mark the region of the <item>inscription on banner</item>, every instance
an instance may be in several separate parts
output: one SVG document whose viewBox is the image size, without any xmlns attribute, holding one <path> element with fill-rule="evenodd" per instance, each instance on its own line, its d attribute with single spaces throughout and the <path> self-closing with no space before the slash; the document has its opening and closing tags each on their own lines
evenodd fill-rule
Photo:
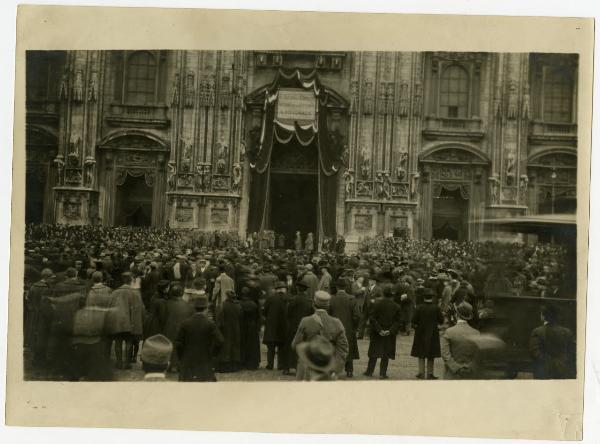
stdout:
<svg viewBox="0 0 600 444">
<path fill-rule="evenodd" d="M 286 89 L 279 89 L 277 108 L 277 119 L 285 122 L 292 123 L 297 120 L 300 123 L 307 123 L 315 121 L 316 109 L 316 98 L 312 90 Z"/>
</svg>

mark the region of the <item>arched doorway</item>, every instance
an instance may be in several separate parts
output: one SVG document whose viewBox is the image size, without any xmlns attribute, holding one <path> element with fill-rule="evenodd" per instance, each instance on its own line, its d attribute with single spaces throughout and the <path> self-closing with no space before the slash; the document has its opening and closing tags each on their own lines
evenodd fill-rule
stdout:
<svg viewBox="0 0 600 444">
<path fill-rule="evenodd" d="M 151 226 L 152 222 L 153 190 L 154 183 L 148 184 L 144 174 L 136 177 L 126 174 L 123 183 L 117 183 L 116 208 L 115 225 L 138 226 Z"/>
<path fill-rule="evenodd" d="M 476 148 L 469 145 L 456 143 L 432 147 L 424 151 L 420 156 L 422 184 L 421 195 L 421 239 L 448 239 L 462 241 L 478 239 L 482 233 L 485 202 L 485 185 L 487 181 L 487 169 L 490 162 L 486 155 Z"/>
<path fill-rule="evenodd" d="M 271 161 L 269 215 L 268 227 L 277 233 L 285 235 L 285 248 L 293 248 L 295 232 L 299 231 L 304 234 L 318 232 L 318 177 L 317 172 L 318 150 L 314 143 L 307 146 L 300 145 L 297 141 L 293 140 L 285 144 L 277 143 L 274 147 Z"/>
<path fill-rule="evenodd" d="M 165 143 L 153 136 L 143 133 L 134 133 L 130 131 L 125 134 L 117 133 L 104 140 L 99 147 L 101 152 L 101 167 L 99 171 L 100 213 L 102 224 L 110 226 L 119 225 L 146 226 L 163 226 L 166 219 L 166 161 L 169 151 Z"/>
<path fill-rule="evenodd" d="M 25 213 L 25 223 L 48 223 L 53 221 L 54 198 L 55 172 L 53 161 L 57 153 L 57 141 L 55 135 L 36 127 L 27 127 L 26 142 Z"/>
<path fill-rule="evenodd" d="M 339 94 L 324 86 L 315 70 L 280 69 L 271 83 L 256 90 L 246 98 L 248 112 L 247 155 L 250 172 L 248 232 L 259 232 L 268 228 L 284 236 L 289 247 L 293 241 L 295 231 L 301 231 L 303 239 L 311 231 L 318 245 L 324 236 L 331 237 L 336 235 L 337 198 L 339 186 L 338 171 L 342 168 L 347 128 L 347 123 L 343 116 L 348 104 Z"/>
</svg>

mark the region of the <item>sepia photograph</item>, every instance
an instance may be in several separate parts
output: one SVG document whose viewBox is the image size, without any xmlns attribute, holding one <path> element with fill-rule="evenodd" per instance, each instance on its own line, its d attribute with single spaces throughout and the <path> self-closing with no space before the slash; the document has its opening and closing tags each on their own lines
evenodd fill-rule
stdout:
<svg viewBox="0 0 600 444">
<path fill-rule="evenodd" d="M 581 440 L 585 368 L 590 176 L 593 19 L 294 13 L 290 12 L 33 6 L 20 8 L 17 29 L 6 420 L 11 426 L 112 427 L 242 432 L 372 434 Z"/>
<path fill-rule="evenodd" d="M 292 381 L 296 380 L 574 378 L 576 373 L 577 54 L 554 53 L 164 50 L 102 50 L 26 51 L 26 152 L 24 322 L 25 379 L 75 381 L 135 381 L 162 379 L 185 381 Z"/>
</svg>

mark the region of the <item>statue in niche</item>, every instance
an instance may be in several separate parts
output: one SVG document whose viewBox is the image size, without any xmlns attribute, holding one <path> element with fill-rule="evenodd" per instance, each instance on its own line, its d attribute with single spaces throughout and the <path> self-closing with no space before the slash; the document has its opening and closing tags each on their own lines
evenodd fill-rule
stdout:
<svg viewBox="0 0 600 444">
<path fill-rule="evenodd" d="M 415 196 L 417 192 L 420 179 L 420 174 L 418 173 L 414 173 L 416 174 L 413 174 L 411 182 L 411 196 Z"/>
<path fill-rule="evenodd" d="M 188 138 L 180 138 L 182 149 L 182 162 L 181 164 L 183 173 L 190 173 L 192 168 L 192 161 L 193 145 L 192 141 Z"/>
<path fill-rule="evenodd" d="M 217 145 L 217 161 L 216 165 L 218 174 L 225 174 L 227 165 L 227 160 L 229 156 L 229 149 L 227 145 L 224 141 L 220 141 Z"/>
<path fill-rule="evenodd" d="M 193 71 L 189 71 L 186 75 L 185 80 L 185 102 L 184 104 L 186 108 L 190 108 L 194 106 L 195 85 L 195 81 L 194 83 L 195 77 Z"/>
<path fill-rule="evenodd" d="M 495 86 L 495 89 L 493 103 L 495 114 L 497 116 L 501 116 L 502 114 L 502 85 L 500 81 L 498 81 Z"/>
<path fill-rule="evenodd" d="M 383 183 L 382 187 L 383 193 L 383 198 L 386 199 L 390 199 L 391 197 L 391 182 L 390 175 L 388 172 L 384 172 L 383 175 Z"/>
<path fill-rule="evenodd" d="M 168 163 L 167 183 L 169 191 L 174 191 L 176 188 L 176 176 L 177 172 L 176 163 L 172 161 Z"/>
<path fill-rule="evenodd" d="M 422 106 L 423 90 L 422 84 L 420 82 L 416 82 L 415 85 L 413 114 L 417 117 L 421 115 Z"/>
<path fill-rule="evenodd" d="M 366 115 L 371 115 L 373 112 L 373 85 L 371 81 L 365 82 L 363 102 L 363 113 Z"/>
<path fill-rule="evenodd" d="M 208 79 L 207 84 L 207 106 L 210 107 L 214 107 L 215 103 L 215 80 L 214 76 L 210 75 Z"/>
<path fill-rule="evenodd" d="M 349 111 L 351 114 L 355 114 L 358 112 L 359 106 L 359 84 L 357 80 L 355 80 L 351 82 L 351 96 L 350 107 Z"/>
<path fill-rule="evenodd" d="M 513 80 L 510 84 L 509 89 L 508 104 L 507 115 L 508 119 L 516 119 L 518 114 L 518 106 L 517 85 Z"/>
<path fill-rule="evenodd" d="M 514 185 L 515 178 L 516 162 L 516 157 L 515 153 L 513 149 L 508 151 L 506 159 L 506 165 L 505 169 L 506 183 L 509 187 L 510 186 Z"/>
<path fill-rule="evenodd" d="M 67 100 L 68 96 L 69 69 L 65 67 L 61 75 L 61 80 L 59 89 L 59 93 L 58 95 L 60 100 Z"/>
<path fill-rule="evenodd" d="M 345 193 L 346 197 L 351 197 L 353 189 L 354 183 L 354 171 L 350 169 L 345 171 L 343 176 L 344 180 L 345 188 Z"/>
<path fill-rule="evenodd" d="M 402 82 L 400 89 L 399 99 L 398 112 L 399 117 L 406 117 L 408 114 L 409 103 L 408 98 L 408 83 Z"/>
<path fill-rule="evenodd" d="M 361 151 L 361 176 L 362 180 L 366 180 L 370 179 L 371 175 L 371 167 L 369 154 L 367 152 L 366 148 L 363 147 Z"/>
<path fill-rule="evenodd" d="M 240 188 L 241 188 L 242 174 L 242 169 L 240 164 L 236 162 L 233 166 L 232 171 L 232 191 L 235 192 L 239 192 Z"/>
<path fill-rule="evenodd" d="M 527 175 L 524 174 L 520 176 L 519 185 L 519 203 L 523 205 L 526 205 L 527 201 L 527 194 L 529 179 Z"/>
<path fill-rule="evenodd" d="M 171 105 L 178 105 L 179 103 L 179 73 L 175 73 L 174 76 L 172 84 Z"/>
<path fill-rule="evenodd" d="M 376 197 L 381 199 L 385 197 L 383 172 L 379 171 L 376 173 L 375 182 L 375 193 Z"/>
<path fill-rule="evenodd" d="M 403 181 L 406 177 L 407 168 L 408 154 L 406 151 L 402 151 L 399 156 L 398 163 L 396 167 L 396 176 L 399 181 Z"/>
<path fill-rule="evenodd" d="M 92 157 L 87 157 L 84 163 L 85 169 L 85 175 L 84 186 L 88 188 L 94 188 L 95 168 L 96 160 Z"/>
<path fill-rule="evenodd" d="M 283 63 L 283 56 L 280 54 L 277 54 L 273 55 L 273 65 L 276 66 L 281 66 Z"/>
<path fill-rule="evenodd" d="M 341 133 L 338 128 L 328 133 L 329 138 L 329 142 L 333 152 L 335 153 L 335 159 L 343 162 L 344 154 L 346 147 L 344 137 Z"/>
<path fill-rule="evenodd" d="M 75 72 L 75 78 L 73 88 L 73 101 L 80 104 L 83 100 L 83 91 L 84 87 L 83 82 L 83 73 L 80 69 Z"/>
<path fill-rule="evenodd" d="M 493 206 L 499 203 L 499 194 L 500 180 L 499 180 L 497 175 L 492 175 L 494 176 L 489 177 L 488 181 L 489 181 L 490 198 L 490 202 Z"/>
<path fill-rule="evenodd" d="M 57 170 L 57 174 L 56 183 L 58 186 L 62 186 L 64 178 L 63 174 L 65 163 L 61 154 L 59 154 L 54 160 Z"/>
<path fill-rule="evenodd" d="M 522 108 L 522 118 L 525 119 L 529 119 L 530 117 L 530 103 L 529 84 L 525 84 L 523 91 Z"/>
<path fill-rule="evenodd" d="M 90 82 L 88 90 L 88 102 L 96 102 L 97 100 L 97 73 L 96 71 L 92 71 L 90 78 Z"/>
<path fill-rule="evenodd" d="M 77 135 L 73 135 L 69 143 L 68 166 L 73 168 L 79 166 L 79 159 L 82 142 L 81 137 Z"/>
</svg>

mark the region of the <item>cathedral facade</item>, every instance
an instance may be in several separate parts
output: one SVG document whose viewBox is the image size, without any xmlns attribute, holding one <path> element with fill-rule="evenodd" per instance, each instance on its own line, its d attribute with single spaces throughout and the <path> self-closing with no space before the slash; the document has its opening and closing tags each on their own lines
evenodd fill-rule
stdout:
<svg viewBox="0 0 600 444">
<path fill-rule="evenodd" d="M 108 51 L 31 51 L 27 52 L 26 223 L 40 223 L 167 226 L 248 233 L 270 228 L 291 241 L 296 231 L 318 237 L 344 235 L 350 244 L 365 236 L 398 233 L 416 239 L 447 238 L 465 241 L 489 238 L 484 219 L 540 213 L 573 213 L 576 209 L 578 56 L 569 54 L 441 52 L 386 52 L 115 50 Z"/>
</svg>

